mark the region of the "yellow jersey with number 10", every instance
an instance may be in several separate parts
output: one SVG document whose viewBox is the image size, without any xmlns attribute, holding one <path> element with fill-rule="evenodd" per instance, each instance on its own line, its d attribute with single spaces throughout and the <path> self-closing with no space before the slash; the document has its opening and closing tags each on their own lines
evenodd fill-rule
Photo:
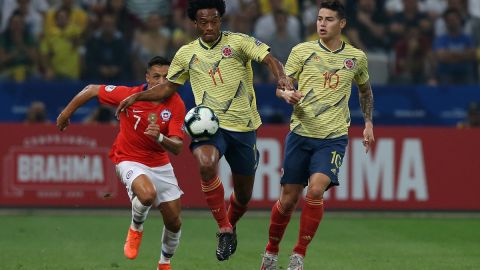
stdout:
<svg viewBox="0 0 480 270">
<path fill-rule="evenodd" d="M 253 74 L 251 64 L 251 59 L 260 63 L 269 52 L 270 47 L 252 37 L 243 34 L 226 32 L 222 32 L 218 40 L 210 45 L 203 42 L 200 38 L 180 48 L 171 63 L 167 77 L 170 82 L 182 85 L 189 79 L 195 99 L 196 105 L 204 105 L 210 107 L 218 116 L 220 123 L 220 127 L 228 130 L 244 132 L 255 130 L 262 124 L 257 109 L 255 94 L 253 86 Z"/>
<path fill-rule="evenodd" d="M 285 67 L 287 75 L 298 81 L 298 90 L 302 92 L 304 96 L 300 102 L 295 106 L 292 114 L 290 127 L 291 131 L 299 135 L 315 138 L 335 138 L 347 134 L 350 123 L 350 113 L 348 105 L 353 80 L 360 86 L 369 80 L 367 58 L 364 52 L 346 43 L 342 43 L 341 47 L 335 51 L 331 51 L 318 40 L 298 44 L 292 49 Z"/>
</svg>

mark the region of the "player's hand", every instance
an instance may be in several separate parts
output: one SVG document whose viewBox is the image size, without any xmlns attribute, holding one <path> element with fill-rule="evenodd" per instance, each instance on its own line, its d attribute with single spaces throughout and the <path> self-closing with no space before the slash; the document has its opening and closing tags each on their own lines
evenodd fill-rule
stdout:
<svg viewBox="0 0 480 270">
<path fill-rule="evenodd" d="M 152 137 L 152 138 L 156 140 L 159 137 L 160 133 L 160 126 L 157 124 L 149 124 L 144 133 L 144 134 Z"/>
<path fill-rule="evenodd" d="M 291 80 L 287 77 L 280 77 L 278 80 L 277 85 L 277 89 L 286 90 L 295 90 L 294 86 L 293 85 Z"/>
<path fill-rule="evenodd" d="M 375 142 L 373 130 L 373 124 L 370 122 L 369 122 L 365 124 L 365 128 L 363 132 L 363 144 L 365 148 L 366 154 L 370 150 L 374 142 Z"/>
<path fill-rule="evenodd" d="M 118 120 L 119 118 L 120 113 L 124 111 L 130 106 L 136 102 L 137 95 L 135 94 L 134 94 L 130 96 L 121 101 L 116 110 L 115 115 Z"/>
<path fill-rule="evenodd" d="M 292 105 L 296 104 L 300 101 L 303 96 L 304 95 L 300 92 L 295 90 L 287 90 L 280 92 L 282 93 L 282 97 L 288 104 L 292 104 Z"/>
<path fill-rule="evenodd" d="M 64 131 L 68 126 L 70 123 L 70 115 L 66 114 L 68 113 L 61 112 L 58 116 L 56 121 L 56 125 L 57 127 L 60 131 Z"/>
</svg>

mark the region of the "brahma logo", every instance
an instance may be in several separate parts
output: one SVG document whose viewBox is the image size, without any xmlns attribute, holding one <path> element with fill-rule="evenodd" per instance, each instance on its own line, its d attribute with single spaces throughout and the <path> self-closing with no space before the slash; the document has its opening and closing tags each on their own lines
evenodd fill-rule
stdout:
<svg viewBox="0 0 480 270">
<path fill-rule="evenodd" d="M 356 59 L 345 59 L 344 62 L 344 66 L 347 70 L 351 70 L 351 69 L 355 68 L 356 63 L 355 60 Z"/>
<path fill-rule="evenodd" d="M 226 58 L 228 58 L 232 56 L 233 55 L 233 51 L 231 47 L 227 45 L 228 46 L 223 47 L 222 50 L 222 56 Z"/>
<path fill-rule="evenodd" d="M 169 121 L 171 117 L 171 113 L 168 109 L 164 109 L 160 114 L 161 117 L 164 122 Z"/>
<path fill-rule="evenodd" d="M 18 126 L 12 131 L 16 134 L 22 134 L 17 140 L 10 138 L 11 142 L 3 156 L 3 195 L 8 197 L 54 199 L 78 199 L 95 197 L 102 199 L 105 193 L 115 194 L 117 189 L 113 167 L 108 157 L 109 147 L 104 143 L 100 144 L 96 137 L 82 133 L 58 134 L 54 127 L 47 126 L 42 128 L 37 128 L 31 131 Z M 71 131 L 76 131 L 73 127 Z"/>
</svg>

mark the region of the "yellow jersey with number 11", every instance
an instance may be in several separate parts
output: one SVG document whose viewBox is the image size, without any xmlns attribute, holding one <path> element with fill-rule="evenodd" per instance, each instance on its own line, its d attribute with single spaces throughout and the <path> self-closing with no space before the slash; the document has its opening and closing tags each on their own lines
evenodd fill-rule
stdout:
<svg viewBox="0 0 480 270">
<path fill-rule="evenodd" d="M 243 34 L 227 32 L 222 32 L 218 40 L 210 45 L 203 42 L 200 38 L 180 48 L 173 59 L 167 77 L 170 82 L 182 85 L 188 80 L 190 81 L 196 105 L 204 105 L 210 107 L 218 116 L 220 123 L 220 127 L 228 130 L 244 132 L 255 130 L 262 124 L 257 109 L 255 94 L 253 86 L 253 74 L 251 64 L 251 59 L 261 63 L 270 50 L 269 46 L 249 36 Z"/>
</svg>

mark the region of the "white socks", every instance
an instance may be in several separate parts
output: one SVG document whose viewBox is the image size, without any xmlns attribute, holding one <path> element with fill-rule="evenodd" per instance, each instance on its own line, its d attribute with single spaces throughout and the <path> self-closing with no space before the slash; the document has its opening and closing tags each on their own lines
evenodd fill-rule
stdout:
<svg viewBox="0 0 480 270">
<path fill-rule="evenodd" d="M 147 217 L 149 209 L 152 207 L 150 206 L 146 206 L 144 205 L 139 201 L 137 196 L 135 196 L 131 203 L 132 203 L 132 220 L 131 227 L 135 230 L 139 231 L 143 231 L 143 224 Z"/>
<path fill-rule="evenodd" d="M 162 247 L 160 259 L 160 263 L 169 263 L 171 258 L 175 252 L 176 248 L 178 247 L 181 234 L 181 230 L 176 233 L 172 232 L 165 228 L 165 226 L 163 227 L 162 240 Z"/>
</svg>

